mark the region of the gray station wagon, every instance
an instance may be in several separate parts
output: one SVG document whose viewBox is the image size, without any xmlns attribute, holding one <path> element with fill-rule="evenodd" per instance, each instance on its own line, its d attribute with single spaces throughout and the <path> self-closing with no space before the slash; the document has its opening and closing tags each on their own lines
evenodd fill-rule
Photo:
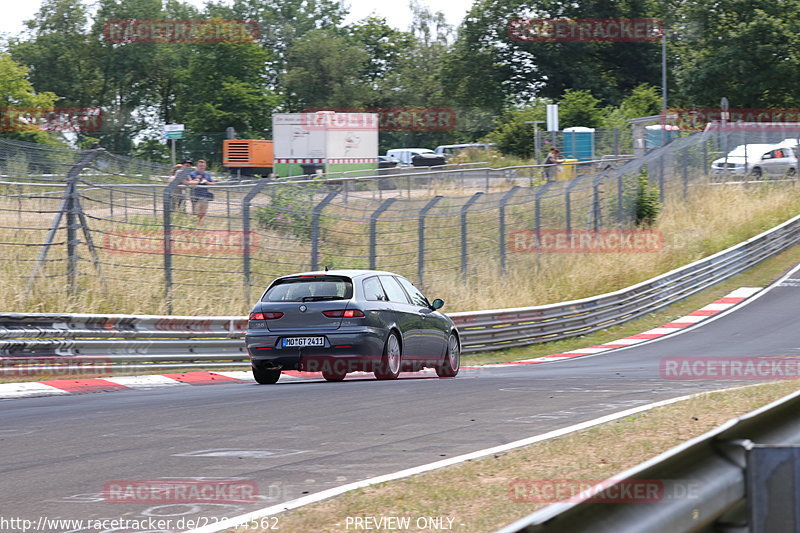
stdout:
<svg viewBox="0 0 800 533">
<path fill-rule="evenodd" d="M 460 367 L 460 335 L 451 319 L 438 311 L 445 303 L 438 298 L 431 302 L 408 280 L 391 272 L 362 270 L 332 270 L 296 274 L 279 278 L 271 283 L 249 316 L 246 344 L 256 382 L 263 384 L 277 383 L 282 370 L 318 372 L 328 381 L 342 381 L 349 372 L 360 371 L 373 372 L 377 379 L 396 379 L 401 371 L 417 371 L 424 367 L 433 367 L 439 377 L 455 377 Z"/>
</svg>

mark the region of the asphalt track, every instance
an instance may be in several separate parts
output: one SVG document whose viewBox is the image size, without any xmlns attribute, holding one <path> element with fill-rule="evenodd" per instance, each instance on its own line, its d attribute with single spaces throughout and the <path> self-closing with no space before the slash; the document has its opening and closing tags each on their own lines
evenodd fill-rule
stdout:
<svg viewBox="0 0 800 533">
<path fill-rule="evenodd" d="M 528 437 L 655 401 L 744 383 L 713 378 L 701 381 L 665 379 L 660 370 L 663 357 L 723 357 L 800 355 L 800 328 L 796 325 L 800 306 L 800 272 L 760 297 L 717 319 L 652 342 L 595 355 L 535 365 L 462 371 L 456 379 L 410 377 L 387 383 L 369 379 L 340 382 L 288 382 L 266 387 L 243 383 L 52 397 L 14 399 L 0 402 L 0 518 L 24 518 L 38 521 L 39 517 L 83 519 L 206 518 L 213 520 L 240 514 L 333 487 Z M 257 503 L 175 504 L 157 502 L 118 504 L 104 500 L 103 486 L 113 481 L 210 479 L 251 480 L 257 483 L 259 495 Z M 99 531 L 87 528 L 45 529 L 49 531 Z"/>
</svg>

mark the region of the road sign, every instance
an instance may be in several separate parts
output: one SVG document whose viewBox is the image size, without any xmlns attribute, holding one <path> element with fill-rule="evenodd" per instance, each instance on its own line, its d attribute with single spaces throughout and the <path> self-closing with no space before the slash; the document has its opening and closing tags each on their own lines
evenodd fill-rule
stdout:
<svg viewBox="0 0 800 533">
<path fill-rule="evenodd" d="M 164 132 L 176 132 L 178 131 L 183 132 L 185 128 L 184 124 L 165 124 L 164 127 Z"/>
<path fill-rule="evenodd" d="M 183 137 L 183 131 L 165 131 L 164 134 L 164 138 L 167 139 L 182 139 Z"/>
</svg>

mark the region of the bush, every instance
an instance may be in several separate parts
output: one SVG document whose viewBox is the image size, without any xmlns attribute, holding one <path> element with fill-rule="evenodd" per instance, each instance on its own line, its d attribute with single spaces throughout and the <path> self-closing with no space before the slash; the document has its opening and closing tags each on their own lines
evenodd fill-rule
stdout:
<svg viewBox="0 0 800 533">
<path fill-rule="evenodd" d="M 312 199 L 313 189 L 307 186 L 301 187 L 290 185 L 277 185 L 270 190 L 271 197 L 269 205 L 263 206 L 255 211 L 255 217 L 258 225 L 262 228 L 293 235 L 306 239 L 310 239 L 311 233 L 312 210 L 314 206 Z"/>
<path fill-rule="evenodd" d="M 635 205 L 635 219 L 637 227 L 649 227 L 654 224 L 661 210 L 661 203 L 659 199 L 660 194 L 658 188 L 649 183 L 647 172 L 643 169 L 638 178 Z"/>
</svg>

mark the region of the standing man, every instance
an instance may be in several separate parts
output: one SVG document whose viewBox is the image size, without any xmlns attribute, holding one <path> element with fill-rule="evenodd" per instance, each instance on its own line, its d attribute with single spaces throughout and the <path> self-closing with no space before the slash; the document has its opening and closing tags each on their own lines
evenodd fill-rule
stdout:
<svg viewBox="0 0 800 533">
<path fill-rule="evenodd" d="M 192 171 L 192 161 L 188 159 L 172 168 L 170 182 L 179 179 L 182 185 L 191 185 L 193 182 L 190 174 Z M 185 212 L 185 196 L 183 188 L 181 187 L 175 189 L 172 196 L 172 210 L 176 212 Z"/>
<path fill-rule="evenodd" d="M 552 181 L 556 174 L 556 170 L 555 165 L 565 162 L 563 158 L 561 158 L 560 152 L 557 148 L 553 146 L 550 150 L 544 164 L 547 165 L 544 170 L 546 181 Z"/>
<path fill-rule="evenodd" d="M 191 192 L 191 197 L 193 213 L 198 217 L 198 222 L 201 222 L 207 213 L 209 201 L 214 199 L 213 193 L 208 190 L 206 186 L 216 184 L 209 171 L 206 170 L 207 164 L 205 160 L 198 160 L 195 171 L 190 174 L 191 179 L 190 184 L 196 185 Z"/>
</svg>

